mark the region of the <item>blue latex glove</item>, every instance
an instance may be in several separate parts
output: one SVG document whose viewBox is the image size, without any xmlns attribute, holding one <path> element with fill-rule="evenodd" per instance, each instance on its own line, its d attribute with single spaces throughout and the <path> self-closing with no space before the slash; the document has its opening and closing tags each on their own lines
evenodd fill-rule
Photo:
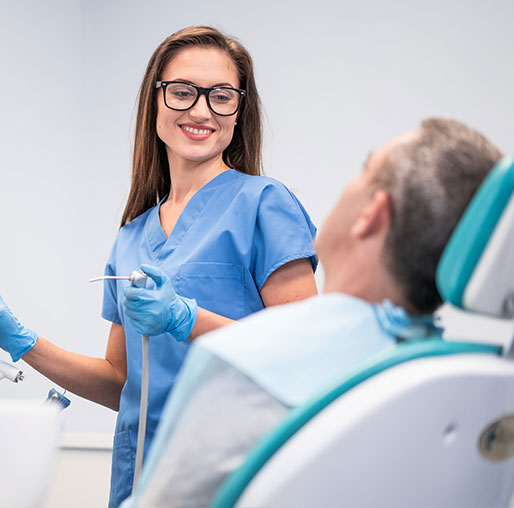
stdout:
<svg viewBox="0 0 514 508">
<path fill-rule="evenodd" d="M 161 269 L 148 265 L 142 265 L 141 269 L 155 281 L 156 289 L 137 288 L 132 286 L 126 286 L 124 306 L 126 315 L 137 331 L 143 335 L 152 336 L 168 332 L 178 341 L 182 341 L 188 338 L 195 323 L 198 311 L 198 306 L 196 300 L 182 297 L 176 294 L 168 276 Z"/>
<path fill-rule="evenodd" d="M 23 355 L 33 348 L 38 338 L 37 334 L 23 326 L 12 313 L 0 295 L 0 348 L 9 353 L 14 362 L 18 361 Z"/>
</svg>

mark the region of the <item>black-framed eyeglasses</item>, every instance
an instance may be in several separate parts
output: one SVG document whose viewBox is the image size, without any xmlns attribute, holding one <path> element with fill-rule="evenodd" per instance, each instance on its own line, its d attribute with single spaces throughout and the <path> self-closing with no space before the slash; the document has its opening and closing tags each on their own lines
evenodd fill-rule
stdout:
<svg viewBox="0 0 514 508">
<path fill-rule="evenodd" d="M 201 95 L 205 95 L 208 106 L 213 113 L 222 116 L 229 116 L 233 115 L 239 110 L 242 100 L 246 95 L 246 91 L 244 90 L 223 86 L 204 88 L 190 83 L 178 81 L 156 81 L 156 88 L 162 88 L 165 105 L 170 109 L 177 111 L 185 111 L 193 107 L 197 102 Z"/>
</svg>

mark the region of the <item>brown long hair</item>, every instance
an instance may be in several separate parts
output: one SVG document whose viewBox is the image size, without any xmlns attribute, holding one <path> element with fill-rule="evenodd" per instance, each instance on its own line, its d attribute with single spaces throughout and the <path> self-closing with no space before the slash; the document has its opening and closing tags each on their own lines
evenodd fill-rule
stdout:
<svg viewBox="0 0 514 508">
<path fill-rule="evenodd" d="M 171 185 L 168 160 L 164 143 L 159 138 L 156 131 L 157 105 L 157 91 L 154 84 L 160 79 L 165 66 L 183 49 L 196 46 L 213 47 L 226 52 L 232 59 L 236 67 L 240 81 L 239 86 L 247 92 L 241 106 L 236 127 L 231 142 L 223 153 L 223 160 L 228 166 L 248 174 L 261 175 L 262 130 L 260 101 L 255 83 L 252 59 L 246 49 L 237 41 L 208 26 L 193 26 L 179 31 L 166 38 L 155 51 L 149 62 L 139 91 L 139 95 L 135 134 L 131 188 L 121 222 L 122 226 L 158 203 L 169 191 Z"/>
</svg>

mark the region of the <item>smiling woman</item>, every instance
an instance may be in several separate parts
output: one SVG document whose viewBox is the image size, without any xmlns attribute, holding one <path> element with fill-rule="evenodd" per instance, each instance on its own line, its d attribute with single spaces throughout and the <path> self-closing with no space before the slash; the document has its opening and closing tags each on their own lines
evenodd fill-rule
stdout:
<svg viewBox="0 0 514 508">
<path fill-rule="evenodd" d="M 109 342 L 115 349 L 125 350 L 128 366 L 127 381 L 122 392 L 115 440 L 129 432 L 129 443 L 134 443 L 136 433 L 140 359 L 138 333 L 163 336 L 151 342 L 150 360 L 154 382 L 150 395 L 149 428 L 146 440 L 151 440 L 163 405 L 186 354 L 189 342 L 201 334 L 227 324 L 265 307 L 303 299 L 316 293 L 313 271 L 316 263 L 312 243 L 315 230 L 306 212 L 295 196 L 279 182 L 261 176 L 261 124 L 260 103 L 254 79 L 251 57 L 241 44 L 209 27 L 197 26 L 175 33 L 162 43 L 151 58 L 141 86 L 136 131 L 132 185 L 120 231 L 106 269 L 107 274 L 121 273 L 145 263 L 153 266 L 147 273 L 155 280 L 156 288 L 139 290 L 111 281 L 106 284 L 103 316 L 113 322 L 113 331 L 122 326 L 123 343 Z M 133 444 L 121 445 L 114 450 L 111 505 L 116 506 L 130 491 Z"/>
<path fill-rule="evenodd" d="M 312 242 L 315 229 L 301 203 L 283 184 L 261 175 L 261 116 L 251 57 L 241 44 L 210 27 L 198 26 L 182 30 L 165 39 L 150 59 L 140 90 L 136 126 L 131 189 L 119 231 L 106 266 L 106 275 L 125 275 L 141 267 L 152 280 L 149 289 L 127 288 L 127 281 L 109 280 L 105 282 L 102 316 L 112 323 L 105 359 L 91 358 L 65 351 L 20 325 L 4 303 L 0 321 L 0 347 L 25 361 L 69 391 L 119 411 L 113 449 L 110 507 L 116 507 L 131 493 L 138 428 L 141 384 L 141 334 L 150 336 L 150 374 L 145 449 L 149 448 L 165 403 L 193 339 L 203 333 L 228 324 L 265 307 L 304 299 L 317 293 L 313 274 L 316 264 Z"/>
</svg>

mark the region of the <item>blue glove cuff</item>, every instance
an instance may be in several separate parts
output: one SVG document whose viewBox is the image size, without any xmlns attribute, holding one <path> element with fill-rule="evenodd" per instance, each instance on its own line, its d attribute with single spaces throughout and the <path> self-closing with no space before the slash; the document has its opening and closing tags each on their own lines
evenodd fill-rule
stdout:
<svg viewBox="0 0 514 508">
<path fill-rule="evenodd" d="M 38 338 L 36 333 L 24 327 L 13 314 L 0 295 L 0 348 L 9 353 L 13 361 L 16 362 L 34 346 Z"/>
<path fill-rule="evenodd" d="M 174 322 L 172 327 L 168 328 L 166 331 L 170 333 L 175 339 L 180 342 L 186 340 L 190 335 L 196 321 L 198 313 L 198 305 L 196 300 L 178 296 L 179 299 L 184 303 L 185 309 L 184 316 L 178 323 Z"/>
<path fill-rule="evenodd" d="M 34 332 L 24 327 L 23 329 L 19 334 L 17 338 L 16 344 L 14 347 L 10 347 L 9 352 L 14 363 L 18 361 L 29 351 L 34 347 L 38 339 L 38 335 Z"/>
</svg>

